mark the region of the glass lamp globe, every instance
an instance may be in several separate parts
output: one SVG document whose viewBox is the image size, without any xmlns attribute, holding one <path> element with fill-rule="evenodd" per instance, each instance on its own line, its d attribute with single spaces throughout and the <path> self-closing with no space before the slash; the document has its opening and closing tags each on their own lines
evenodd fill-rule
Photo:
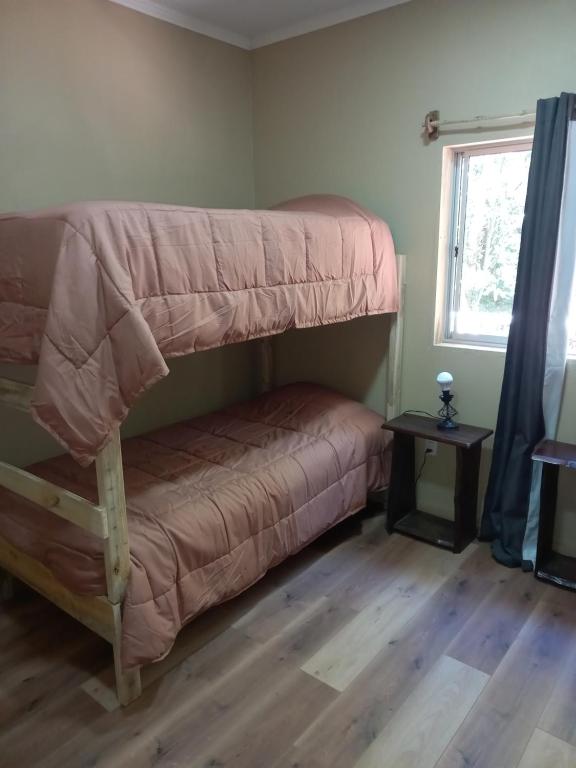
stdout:
<svg viewBox="0 0 576 768">
<path fill-rule="evenodd" d="M 453 377 L 451 373 L 445 371 L 438 374 L 437 378 L 437 382 L 439 385 L 442 391 L 446 391 L 450 390 L 453 383 Z"/>
</svg>

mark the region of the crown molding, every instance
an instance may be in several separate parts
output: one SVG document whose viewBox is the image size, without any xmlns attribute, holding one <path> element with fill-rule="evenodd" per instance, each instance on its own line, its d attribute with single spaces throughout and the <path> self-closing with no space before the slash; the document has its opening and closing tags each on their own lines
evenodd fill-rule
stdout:
<svg viewBox="0 0 576 768">
<path fill-rule="evenodd" d="M 252 50 L 332 26 L 412 1 L 410 0 L 358 0 L 352 6 L 312 17 L 295 24 L 282 27 L 251 39 L 240 34 L 198 19 L 192 14 L 163 6 L 153 0 L 108 0 L 133 10 L 247 50 Z"/>
<path fill-rule="evenodd" d="M 250 40 L 250 49 L 255 49 L 302 35 L 381 11 L 385 10 L 394 6 L 409 2 L 412 0 L 358 0 L 353 6 L 308 18 L 296 24 L 287 26 L 256 37 Z"/>
<path fill-rule="evenodd" d="M 188 13 L 163 6 L 153 0 L 108 0 L 110 1 L 136 11 L 156 18 L 172 24 L 247 50 L 251 48 L 251 41 L 247 38 L 234 32 L 200 20 Z"/>
</svg>

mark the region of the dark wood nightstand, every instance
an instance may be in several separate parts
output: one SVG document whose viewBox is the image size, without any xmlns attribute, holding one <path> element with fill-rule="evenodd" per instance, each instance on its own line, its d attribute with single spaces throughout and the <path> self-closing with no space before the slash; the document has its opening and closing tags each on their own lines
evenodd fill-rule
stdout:
<svg viewBox="0 0 576 768">
<path fill-rule="evenodd" d="M 553 550 L 553 536 L 556 511 L 558 478 L 560 466 L 572 470 L 576 469 L 576 445 L 545 439 L 536 446 L 531 459 L 543 463 L 540 502 L 540 511 L 535 572 L 536 578 L 572 590 L 576 590 L 576 558 L 563 555 Z"/>
<path fill-rule="evenodd" d="M 404 414 L 384 424 L 383 428 L 394 432 L 391 479 L 389 488 L 387 526 L 389 532 L 396 531 L 459 553 L 476 537 L 477 527 L 476 523 L 481 443 L 492 434 L 492 430 L 461 424 L 454 430 L 438 430 L 438 419 L 409 414 Z M 456 448 L 456 473 L 454 503 L 454 520 L 448 520 L 416 509 L 415 446 L 416 437 L 450 445 Z"/>
</svg>

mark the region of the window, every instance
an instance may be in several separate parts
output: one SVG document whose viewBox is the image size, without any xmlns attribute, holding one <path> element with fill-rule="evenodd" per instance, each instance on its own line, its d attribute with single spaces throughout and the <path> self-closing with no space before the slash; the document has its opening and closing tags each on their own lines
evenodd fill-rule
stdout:
<svg viewBox="0 0 576 768">
<path fill-rule="evenodd" d="M 445 148 L 445 180 L 443 190 L 443 212 L 444 232 L 441 240 L 440 279 L 440 322 L 437 326 L 437 341 L 448 341 L 486 346 L 505 346 L 510 325 L 531 153 L 531 139 Z"/>
</svg>

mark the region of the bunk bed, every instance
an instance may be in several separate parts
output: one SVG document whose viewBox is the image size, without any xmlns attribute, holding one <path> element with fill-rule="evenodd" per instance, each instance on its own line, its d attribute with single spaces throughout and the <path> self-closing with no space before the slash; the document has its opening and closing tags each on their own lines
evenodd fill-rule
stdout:
<svg viewBox="0 0 576 768">
<path fill-rule="evenodd" d="M 95 203 L 0 217 L 0 363 L 37 366 L 35 386 L 0 378 L 0 403 L 26 411 L 61 443 L 68 454 L 24 470 L 0 461 L 0 567 L 25 582 L 112 644 L 118 699 L 125 705 L 141 694 L 140 666 L 166 656 L 180 627 L 211 606 L 233 597 L 262 577 L 267 570 L 364 505 L 367 493 L 387 483 L 389 436 L 380 429 L 381 417 L 358 403 L 317 385 L 297 384 L 273 390 L 273 357 L 270 337 L 290 329 L 329 324 L 371 314 L 391 313 L 386 418 L 398 411 L 402 321 L 403 260 L 396 260 L 389 229 L 382 220 L 349 200 L 331 196 L 312 196 L 288 202 L 270 211 L 228 211 L 127 203 Z M 139 395 L 168 373 L 166 358 L 259 338 L 262 395 L 254 400 L 120 443 L 119 427 Z"/>
</svg>

